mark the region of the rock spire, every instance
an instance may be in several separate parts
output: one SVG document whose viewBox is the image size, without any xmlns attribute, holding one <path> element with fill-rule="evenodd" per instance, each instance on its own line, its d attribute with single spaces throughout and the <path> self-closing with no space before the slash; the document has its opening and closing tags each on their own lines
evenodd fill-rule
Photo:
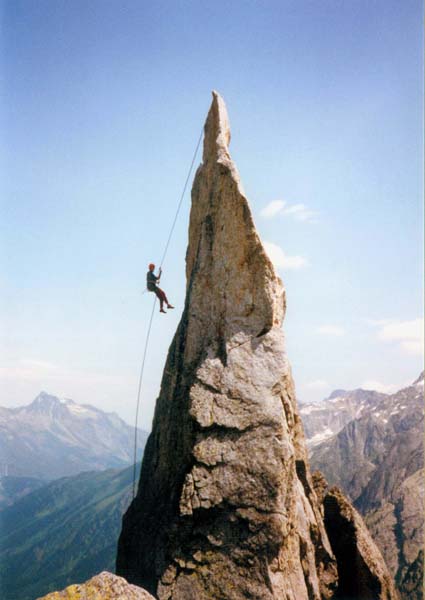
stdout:
<svg viewBox="0 0 425 600">
<path fill-rule="evenodd" d="M 184 312 L 168 353 L 151 432 L 145 451 L 137 496 L 124 516 L 117 557 L 117 573 L 154 594 L 161 600 L 240 600 L 248 598 L 262 600 L 323 600 L 338 597 L 338 566 L 325 529 L 323 511 L 313 487 L 306 454 L 305 443 L 281 326 L 285 311 L 285 290 L 258 236 L 236 167 L 229 154 L 230 129 L 224 101 L 215 91 L 205 126 L 203 160 L 194 178 L 186 265 L 187 287 Z"/>
</svg>

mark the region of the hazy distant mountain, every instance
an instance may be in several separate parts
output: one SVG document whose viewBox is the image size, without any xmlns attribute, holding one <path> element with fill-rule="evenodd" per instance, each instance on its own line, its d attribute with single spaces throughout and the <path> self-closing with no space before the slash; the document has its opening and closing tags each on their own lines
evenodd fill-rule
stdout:
<svg viewBox="0 0 425 600">
<path fill-rule="evenodd" d="M 312 468 L 322 471 L 329 483 L 338 485 L 347 493 L 364 516 L 369 529 L 380 548 L 404 598 L 411 600 L 422 598 L 420 575 L 423 569 L 423 555 L 421 551 L 423 542 L 424 478 L 423 436 L 424 432 L 423 399 L 424 381 L 423 374 L 410 386 L 390 395 L 362 390 L 334 392 L 323 404 L 305 405 L 301 409 L 306 435 L 310 437 L 311 461 Z"/>
<path fill-rule="evenodd" d="M 125 466 L 133 461 L 133 451 L 134 429 L 128 425 L 114 413 L 108 413 L 89 405 L 81 405 L 69 400 L 62 401 L 42 391 L 30 405 L 16 408 L 0 408 L 0 475 L 52 479 L 85 471 Z M 139 430 L 138 458 L 140 458 L 148 434 Z"/>
<path fill-rule="evenodd" d="M 4 600 L 32 600 L 51 591 L 64 588 L 71 583 L 83 582 L 104 569 L 114 572 L 117 541 L 121 527 L 121 518 L 130 501 L 132 492 L 133 466 L 120 470 L 112 469 L 99 472 L 88 472 L 54 481 L 31 493 L 0 513 L 0 597 Z"/>
</svg>

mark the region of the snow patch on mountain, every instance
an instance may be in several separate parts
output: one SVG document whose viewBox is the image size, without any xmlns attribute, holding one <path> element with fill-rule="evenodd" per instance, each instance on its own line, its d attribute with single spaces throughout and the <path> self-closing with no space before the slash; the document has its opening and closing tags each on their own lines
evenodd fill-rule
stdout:
<svg viewBox="0 0 425 600">
<path fill-rule="evenodd" d="M 316 434 L 311 438 L 309 440 L 309 444 L 310 448 L 311 448 L 319 444 L 327 439 L 328 439 L 334 435 L 333 430 L 327 427 L 321 432 Z"/>
<path fill-rule="evenodd" d="M 78 416 L 84 415 L 85 416 L 90 415 L 88 414 L 95 416 L 95 413 L 85 406 L 79 405 L 72 401 L 67 401 L 66 404 L 68 411 Z"/>
</svg>

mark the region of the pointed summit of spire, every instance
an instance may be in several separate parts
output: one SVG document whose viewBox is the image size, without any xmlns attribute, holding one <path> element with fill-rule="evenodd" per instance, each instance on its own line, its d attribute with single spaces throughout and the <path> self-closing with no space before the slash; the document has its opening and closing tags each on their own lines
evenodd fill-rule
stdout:
<svg viewBox="0 0 425 600">
<path fill-rule="evenodd" d="M 210 160 L 230 159 L 228 148 L 231 137 L 230 127 L 227 110 L 224 100 L 217 91 L 212 91 L 213 98 L 205 124 L 204 131 L 203 162 Z"/>
</svg>

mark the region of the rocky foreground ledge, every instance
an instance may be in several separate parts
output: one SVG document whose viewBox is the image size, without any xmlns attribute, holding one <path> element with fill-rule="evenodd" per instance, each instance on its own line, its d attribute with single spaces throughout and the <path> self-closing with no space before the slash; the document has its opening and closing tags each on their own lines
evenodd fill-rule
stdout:
<svg viewBox="0 0 425 600">
<path fill-rule="evenodd" d="M 82 584 L 75 584 L 68 587 L 62 591 L 56 591 L 36 600 L 156 600 L 150 594 L 141 588 L 130 584 L 123 578 L 105 571 Z"/>
</svg>

